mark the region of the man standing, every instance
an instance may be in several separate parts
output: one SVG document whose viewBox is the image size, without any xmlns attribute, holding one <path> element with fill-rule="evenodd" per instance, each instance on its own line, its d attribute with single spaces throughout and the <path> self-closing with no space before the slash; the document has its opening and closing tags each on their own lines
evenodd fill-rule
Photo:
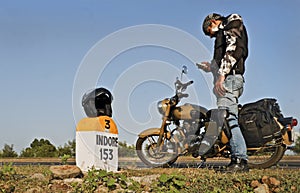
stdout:
<svg viewBox="0 0 300 193">
<path fill-rule="evenodd" d="M 214 93 L 217 98 L 217 105 L 219 109 L 227 109 L 229 113 L 228 121 L 232 134 L 232 138 L 230 139 L 231 153 L 231 162 L 227 168 L 227 172 L 245 172 L 249 171 L 247 163 L 247 148 L 242 134 L 238 124 L 238 98 L 242 95 L 244 80 L 243 75 L 245 71 L 245 62 L 248 55 L 248 41 L 247 32 L 240 15 L 236 14 L 232 14 L 226 17 L 213 13 L 206 17 L 203 23 L 203 32 L 208 36 L 215 39 L 213 60 L 210 62 L 203 62 L 197 65 L 199 68 L 207 72 L 212 72 L 214 76 Z"/>
</svg>

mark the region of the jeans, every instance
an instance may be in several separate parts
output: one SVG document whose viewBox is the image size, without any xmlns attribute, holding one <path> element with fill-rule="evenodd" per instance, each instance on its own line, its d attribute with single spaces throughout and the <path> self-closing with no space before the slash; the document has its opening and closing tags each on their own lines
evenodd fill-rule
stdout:
<svg viewBox="0 0 300 193">
<path fill-rule="evenodd" d="M 245 141 L 239 126 L 238 123 L 238 98 L 242 95 L 243 91 L 244 80 L 242 75 L 237 74 L 235 75 L 228 75 L 225 80 L 223 85 L 226 90 L 226 92 L 224 96 L 217 96 L 217 105 L 219 109 L 226 109 L 229 111 L 228 124 L 231 129 L 232 134 L 232 138 L 230 139 L 231 153 L 232 158 L 238 158 L 246 160 L 248 159 L 247 154 L 247 149 Z"/>
</svg>

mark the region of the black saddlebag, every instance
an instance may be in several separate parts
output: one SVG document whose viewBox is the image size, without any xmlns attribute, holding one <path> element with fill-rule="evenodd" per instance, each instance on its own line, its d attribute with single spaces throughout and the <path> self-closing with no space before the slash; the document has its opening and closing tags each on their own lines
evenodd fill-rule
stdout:
<svg viewBox="0 0 300 193">
<path fill-rule="evenodd" d="M 274 117 L 278 118 L 283 117 L 281 113 L 280 108 L 275 99 L 271 99 L 267 98 L 266 99 L 262 99 L 256 102 L 247 104 L 242 107 L 239 112 L 239 124 L 247 145 L 247 147 L 259 147 L 272 140 L 276 138 L 281 136 L 280 129 L 279 125 L 275 121 Z"/>
</svg>

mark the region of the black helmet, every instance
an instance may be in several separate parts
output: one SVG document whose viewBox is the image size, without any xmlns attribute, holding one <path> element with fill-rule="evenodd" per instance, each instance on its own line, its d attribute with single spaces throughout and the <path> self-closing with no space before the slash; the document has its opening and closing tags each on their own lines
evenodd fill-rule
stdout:
<svg viewBox="0 0 300 193">
<path fill-rule="evenodd" d="M 84 108 L 84 110 L 88 117 L 95 117 L 103 115 L 106 115 L 111 117 L 112 115 L 111 102 L 112 104 L 113 97 L 110 91 L 102 87 L 101 88 L 97 88 L 90 91 L 86 92 L 82 98 L 82 105 Z"/>
<path fill-rule="evenodd" d="M 211 20 L 217 20 L 223 17 L 221 15 L 216 13 L 213 13 L 207 16 L 206 17 L 203 22 L 202 26 L 204 34 L 206 35 L 210 35 L 208 31 L 207 30 L 208 28 L 211 24 Z"/>
</svg>

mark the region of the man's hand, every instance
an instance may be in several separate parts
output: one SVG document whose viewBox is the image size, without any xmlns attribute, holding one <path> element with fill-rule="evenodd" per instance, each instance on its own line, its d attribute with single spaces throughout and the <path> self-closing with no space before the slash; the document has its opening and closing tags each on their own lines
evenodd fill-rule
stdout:
<svg viewBox="0 0 300 193">
<path fill-rule="evenodd" d="M 225 88 L 223 87 L 223 83 L 225 79 L 225 76 L 221 75 L 220 76 L 219 74 L 218 79 L 215 83 L 214 89 L 214 93 L 215 93 L 219 96 L 224 96 L 226 92 Z"/>
<path fill-rule="evenodd" d="M 203 62 L 199 63 L 196 63 L 197 67 L 201 69 L 206 72 L 211 72 L 211 68 L 210 65 L 212 65 L 208 62 Z"/>
</svg>

